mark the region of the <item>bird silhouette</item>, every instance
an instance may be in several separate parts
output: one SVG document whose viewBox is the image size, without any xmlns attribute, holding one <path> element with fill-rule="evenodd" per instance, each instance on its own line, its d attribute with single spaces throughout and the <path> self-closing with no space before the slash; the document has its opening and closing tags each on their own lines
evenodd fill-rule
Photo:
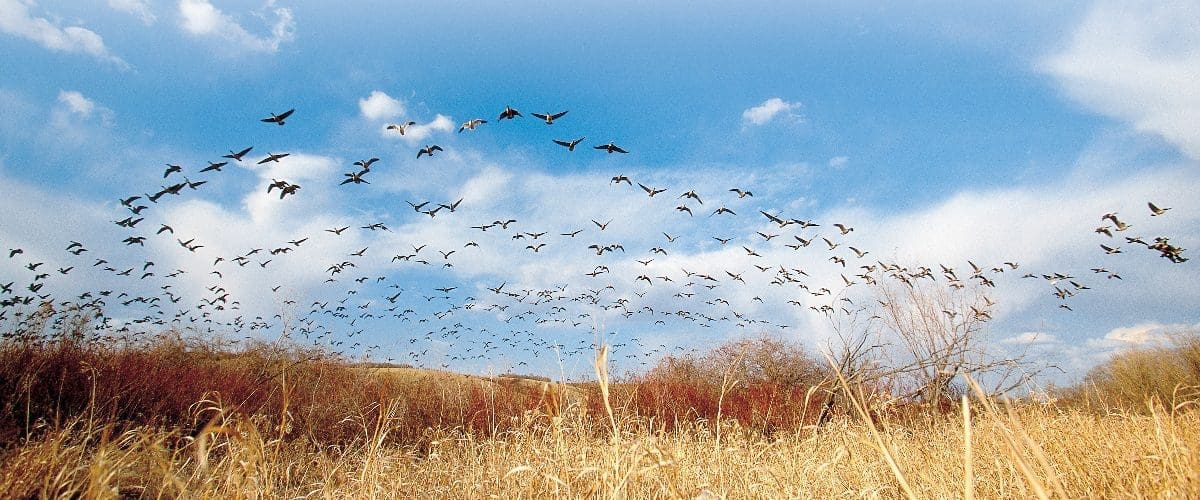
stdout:
<svg viewBox="0 0 1200 500">
<path fill-rule="evenodd" d="M 423 155 L 433 156 L 435 151 L 444 151 L 441 147 L 437 145 L 427 145 L 427 146 L 419 150 L 416 157 L 419 158 Z"/>
<path fill-rule="evenodd" d="M 629 153 L 627 151 L 611 142 L 604 145 L 594 146 L 594 149 L 600 150 L 604 150 L 608 153 Z"/>
<path fill-rule="evenodd" d="M 658 194 L 666 191 L 666 189 L 662 189 L 652 188 L 640 183 L 637 185 L 647 193 L 649 197 L 653 197 Z"/>
<path fill-rule="evenodd" d="M 544 121 L 547 125 L 551 125 L 554 121 L 568 113 L 568 111 L 564 111 L 558 113 L 552 114 L 548 113 L 544 114 L 534 113 L 530 113 L 534 116 Z"/>
<path fill-rule="evenodd" d="M 570 151 L 574 151 L 575 147 L 587 137 L 585 136 L 571 141 L 566 141 L 555 139 L 554 138 L 553 142 L 559 145 L 566 147 Z"/>
<path fill-rule="evenodd" d="M 519 111 L 508 106 L 506 106 L 499 116 L 497 120 L 513 119 L 517 117 L 523 116 Z"/>
<path fill-rule="evenodd" d="M 294 113 L 295 109 L 294 108 L 277 115 L 272 113 L 270 117 L 261 119 L 262 122 L 275 123 L 280 126 L 284 125 L 286 120 Z"/>
<path fill-rule="evenodd" d="M 270 162 L 279 162 L 279 160 L 290 155 L 290 153 L 279 153 L 281 154 L 268 153 L 268 156 L 256 163 L 259 164 L 264 164 Z"/>
<path fill-rule="evenodd" d="M 244 156 L 250 152 L 253 148 L 253 146 L 244 149 L 237 152 L 230 150 L 230 153 L 226 155 L 223 155 L 224 158 L 228 158 L 240 162 Z"/>
</svg>

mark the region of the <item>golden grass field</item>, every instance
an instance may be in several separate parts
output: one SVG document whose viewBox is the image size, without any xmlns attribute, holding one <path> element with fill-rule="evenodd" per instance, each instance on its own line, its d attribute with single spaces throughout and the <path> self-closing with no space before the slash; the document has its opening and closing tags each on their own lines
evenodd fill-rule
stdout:
<svg viewBox="0 0 1200 500">
<path fill-rule="evenodd" d="M 668 423 L 634 404 L 637 387 L 599 375 L 599 382 L 568 385 L 507 377 L 480 377 L 411 368 L 294 368 L 265 383 L 264 405 L 235 404 L 212 391 L 189 407 L 191 421 L 134 423 L 111 416 L 121 407 L 101 403 L 119 398 L 102 394 L 108 369 L 97 357 L 83 368 L 91 377 L 87 405 L 69 417 L 25 423 L 24 437 L 11 440 L 0 455 L 0 490 L 4 497 L 145 498 L 989 498 L 1200 498 L 1200 413 L 1194 400 L 1120 409 L 1033 399 L 1009 403 L 972 390 L 955 406 L 939 412 L 901 412 L 841 381 L 845 394 L 856 394 L 827 422 L 768 432 L 735 419 L 680 415 Z M 254 372 L 279 360 L 225 358 L 211 366 Z M 413 407 L 440 406 L 439 423 Z M 341 417 L 335 422 L 315 418 L 315 411 L 329 409 Z M 348 405 L 330 403 L 362 392 L 368 395 Z M 162 380 L 180 380 L 179 375 L 155 369 Z M 127 358 L 114 358 L 123 368 L 135 363 Z M 221 373 L 210 372 L 211 385 L 217 385 Z M 21 409 L 11 400 L 5 410 Z"/>
</svg>

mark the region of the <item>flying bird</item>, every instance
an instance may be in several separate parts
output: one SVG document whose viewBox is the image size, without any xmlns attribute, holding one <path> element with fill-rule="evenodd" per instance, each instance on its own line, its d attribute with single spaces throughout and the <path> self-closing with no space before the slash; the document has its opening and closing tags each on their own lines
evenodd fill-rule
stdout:
<svg viewBox="0 0 1200 500">
<path fill-rule="evenodd" d="M 519 111 L 508 106 L 506 106 L 499 116 L 498 120 L 513 119 L 519 116 L 523 116 Z"/>
<path fill-rule="evenodd" d="M 653 197 L 658 194 L 666 191 L 666 189 L 658 189 L 649 187 L 643 184 L 639 183 L 638 185 L 647 193 L 649 197 Z"/>
<path fill-rule="evenodd" d="M 444 151 L 440 146 L 436 145 L 428 145 L 418 151 L 417 158 L 419 158 L 423 155 L 427 155 L 432 157 L 435 151 Z"/>
<path fill-rule="evenodd" d="M 557 119 L 563 116 L 568 113 L 568 111 L 564 111 L 554 114 L 548 114 L 530 113 L 534 116 L 544 121 L 547 125 L 551 125 Z"/>
<path fill-rule="evenodd" d="M 739 198 L 743 198 L 747 196 L 753 196 L 753 192 L 743 190 L 739 188 L 733 188 L 728 191 L 737 193 Z"/>
<path fill-rule="evenodd" d="M 232 159 L 236 161 L 242 161 L 242 158 L 253 149 L 253 145 L 252 147 L 248 147 L 240 151 L 236 152 L 230 150 L 230 154 L 225 155 L 222 157 Z"/>
<path fill-rule="evenodd" d="M 281 159 L 290 155 L 290 153 L 282 153 L 280 154 L 268 153 L 268 156 L 256 163 L 259 164 L 264 164 L 268 162 L 273 162 L 271 161 L 277 162 Z"/>
<path fill-rule="evenodd" d="M 201 170 L 200 172 L 217 171 L 221 171 L 221 168 L 225 166 L 229 162 L 219 162 L 215 163 L 210 161 L 208 166 Z M 239 158 L 238 161 L 242 161 Z"/>
<path fill-rule="evenodd" d="M 373 157 L 365 160 L 361 160 L 354 162 L 354 164 L 363 167 L 364 171 L 369 170 L 371 165 L 380 160 L 376 157 Z"/>
<path fill-rule="evenodd" d="M 475 130 L 479 125 L 487 123 L 485 119 L 476 118 L 463 123 L 458 130 L 459 133 L 461 133 L 465 130 Z"/>
<path fill-rule="evenodd" d="M 612 142 L 604 145 L 594 146 L 594 149 L 600 150 L 604 150 L 608 153 L 627 153 L 629 152 L 616 145 Z"/>
<path fill-rule="evenodd" d="M 368 171 L 364 170 L 359 172 L 346 173 L 344 174 L 347 178 L 338 185 L 344 185 L 349 183 L 353 183 L 358 184 L 365 183 L 369 184 L 369 182 L 362 177 Z"/>
<path fill-rule="evenodd" d="M 291 116 L 295 110 L 294 108 L 277 115 L 272 113 L 270 117 L 261 119 L 262 122 L 273 123 L 282 126 L 285 124 L 285 120 Z"/>
<path fill-rule="evenodd" d="M 1172 208 L 1166 207 L 1161 208 L 1157 206 L 1152 202 L 1148 202 L 1148 206 L 1152 213 L 1151 216 L 1157 216 L 1161 215 Z"/>
<path fill-rule="evenodd" d="M 570 151 L 574 151 L 575 147 L 582 141 L 587 137 L 585 136 L 578 139 L 570 141 L 566 141 L 554 139 L 553 142 L 562 146 L 566 147 Z"/>
<path fill-rule="evenodd" d="M 409 121 L 399 124 L 390 124 L 386 126 L 386 130 L 396 130 L 399 134 L 403 136 L 409 127 L 416 125 L 416 121 Z"/>
</svg>

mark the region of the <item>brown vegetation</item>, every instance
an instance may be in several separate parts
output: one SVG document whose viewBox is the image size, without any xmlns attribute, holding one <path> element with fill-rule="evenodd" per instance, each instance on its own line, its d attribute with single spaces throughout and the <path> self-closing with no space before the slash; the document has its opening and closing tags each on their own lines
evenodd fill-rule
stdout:
<svg viewBox="0 0 1200 500">
<path fill-rule="evenodd" d="M 292 346 L 254 343 L 233 354 L 170 333 L 139 346 L 104 346 L 99 343 L 0 341 L 0 382 L 15 390 L 1 394 L 0 490 L 11 496 L 220 496 L 225 497 L 522 496 L 694 497 L 703 493 L 732 497 L 830 496 L 852 494 L 893 497 L 1188 496 L 1200 491 L 1200 419 L 1193 385 L 1176 375 L 1195 365 L 1195 341 L 1181 342 L 1168 351 L 1179 362 L 1134 364 L 1146 353 L 1125 353 L 1092 374 L 1086 393 L 1103 393 L 1110 403 L 1130 394 L 1107 391 L 1110 383 L 1127 390 L 1132 369 L 1169 371 L 1142 378 L 1172 383 L 1171 398 L 1113 413 L 1095 405 L 1072 406 L 1032 400 L 1014 406 L 997 401 L 978 386 L 951 412 L 902 414 L 883 405 L 888 398 L 846 378 L 797 346 L 771 337 L 736 340 L 699 357 L 666 358 L 645 375 L 610 382 L 601 368 L 598 382 L 571 385 L 512 377 L 484 378 L 408 368 L 367 368 Z M 845 395 L 832 415 L 821 411 L 834 389 Z"/>
</svg>

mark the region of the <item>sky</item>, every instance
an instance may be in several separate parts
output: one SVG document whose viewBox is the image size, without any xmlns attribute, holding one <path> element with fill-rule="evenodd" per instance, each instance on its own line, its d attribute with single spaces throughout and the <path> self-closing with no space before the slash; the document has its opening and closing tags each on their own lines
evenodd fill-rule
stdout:
<svg viewBox="0 0 1200 500">
<path fill-rule="evenodd" d="M 817 7 L 788 2 L 569 2 L 395 2 L 385 6 L 303 1 L 125 0 L 70 2 L 0 1 L 0 249 L 1 321 L 13 324 L 43 301 L 86 303 L 101 298 L 107 326 L 129 333 L 175 329 L 224 340 L 289 338 L 334 349 L 348 357 L 478 373 L 512 372 L 572 378 L 591 376 L 596 343 L 608 343 L 617 373 L 642 371 L 664 356 L 696 352 L 745 335 L 774 335 L 819 351 L 832 345 L 840 308 L 869 310 L 874 300 L 868 278 L 931 268 L 930 282 L 951 285 L 946 266 L 969 291 L 987 294 L 986 347 L 1056 366 L 1039 383 L 1072 383 L 1116 351 L 1159 343 L 1200 327 L 1200 273 L 1195 262 L 1173 262 L 1147 246 L 1162 236 L 1187 259 L 1200 240 L 1200 4 L 1193 2 L 1008 3 L 981 6 L 935 1 L 902 8 L 869 2 Z M 374 157 L 363 183 L 344 183 Z M 780 226 L 765 215 L 820 224 Z M 261 120 L 294 108 L 283 126 Z M 276 180 L 301 187 L 281 199 Z M 551 125 L 532 115 L 562 113 Z M 523 116 L 500 120 L 510 105 Z M 611 142 L 627 154 L 595 149 Z M 583 138 L 574 150 L 555 144 Z M 251 147 L 241 160 L 222 157 Z M 403 135 L 389 125 L 412 122 Z M 1153 216 L 1147 202 L 1169 210 Z M 459 131 L 472 118 L 487 122 Z"/>
</svg>

